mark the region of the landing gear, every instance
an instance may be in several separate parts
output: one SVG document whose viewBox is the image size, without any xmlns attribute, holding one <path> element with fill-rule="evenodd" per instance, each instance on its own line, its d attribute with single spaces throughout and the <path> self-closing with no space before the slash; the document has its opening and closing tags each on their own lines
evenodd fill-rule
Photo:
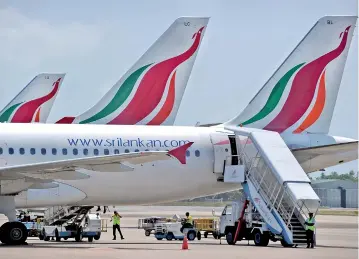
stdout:
<svg viewBox="0 0 359 259">
<path fill-rule="evenodd" d="M 25 244 L 28 236 L 28 231 L 26 227 L 23 223 L 16 221 L 16 217 L 15 202 L 14 196 L 0 196 L 0 213 L 8 217 L 9 222 L 4 223 L 0 228 L 0 242 L 9 245 L 18 245 Z"/>
<path fill-rule="evenodd" d="M 5 244 L 10 245 L 18 245 L 25 244 L 28 236 L 28 232 L 27 229 L 23 223 L 19 222 L 5 222 L 0 228 L 0 241 Z"/>
</svg>

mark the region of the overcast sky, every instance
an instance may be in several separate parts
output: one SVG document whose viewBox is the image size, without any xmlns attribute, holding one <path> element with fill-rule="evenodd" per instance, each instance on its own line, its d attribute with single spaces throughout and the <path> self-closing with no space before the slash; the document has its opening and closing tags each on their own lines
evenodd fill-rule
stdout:
<svg viewBox="0 0 359 259">
<path fill-rule="evenodd" d="M 207 16 L 211 17 L 176 120 L 176 125 L 193 125 L 197 122 L 205 123 L 225 121 L 239 114 L 266 81 L 318 19 L 325 15 L 358 15 L 357 0 L 303 0 L 299 1 L 279 0 L 274 1 L 210 0 L 134 0 L 130 1 L 118 0 L 94 1 L 76 0 L 48 1 L 0 0 L 0 62 L 1 110 L 37 73 L 48 72 L 67 72 L 66 77 L 49 118 L 50 123 L 64 116 L 78 115 L 95 104 L 167 28 L 178 16 Z M 355 30 L 329 134 L 354 138 L 358 139 L 358 29 Z M 344 172 L 358 168 L 356 161 L 329 170 L 336 169 Z"/>
</svg>

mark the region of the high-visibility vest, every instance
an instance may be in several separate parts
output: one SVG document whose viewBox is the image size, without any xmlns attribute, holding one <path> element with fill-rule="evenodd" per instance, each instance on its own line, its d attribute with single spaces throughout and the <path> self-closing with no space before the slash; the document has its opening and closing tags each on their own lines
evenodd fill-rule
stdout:
<svg viewBox="0 0 359 259">
<path fill-rule="evenodd" d="M 120 225 L 120 216 L 114 215 L 112 216 L 113 220 L 113 225 Z"/>
<path fill-rule="evenodd" d="M 314 231 L 315 230 L 315 226 L 316 225 L 310 226 L 306 225 L 306 230 L 309 230 Z M 306 222 L 309 223 L 314 223 L 315 224 L 315 219 L 314 218 L 308 219 L 310 218 L 306 219 Z"/>
<path fill-rule="evenodd" d="M 194 225 L 193 224 L 193 220 L 192 216 L 188 216 L 187 219 L 187 223 Z"/>
</svg>

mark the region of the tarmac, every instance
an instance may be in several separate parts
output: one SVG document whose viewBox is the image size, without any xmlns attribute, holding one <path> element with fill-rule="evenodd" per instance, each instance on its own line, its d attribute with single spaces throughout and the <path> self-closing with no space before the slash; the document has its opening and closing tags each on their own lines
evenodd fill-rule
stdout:
<svg viewBox="0 0 359 259">
<path fill-rule="evenodd" d="M 308 249 L 304 247 L 290 248 L 283 248 L 279 242 L 270 242 L 269 247 L 256 247 L 252 241 L 241 241 L 233 246 L 228 245 L 223 237 L 221 241 L 214 239 L 210 236 L 199 241 L 189 241 L 189 250 L 182 250 L 182 241 L 157 241 L 153 235 L 146 237 L 143 229 L 137 229 L 137 223 L 139 218 L 151 216 L 172 216 L 179 213 L 182 217 L 187 210 L 195 217 L 202 216 L 211 216 L 212 208 L 208 207 L 145 207 L 138 206 L 134 207 L 115 207 L 122 216 L 121 227 L 125 240 L 120 240 L 117 233 L 117 241 L 112 241 L 112 226 L 108 221 L 108 231 L 102 233 L 100 240 L 89 243 L 85 238 L 81 243 L 70 240 L 58 242 L 54 241 L 45 242 L 35 238 L 28 238 L 28 245 L 15 247 L 0 245 L 0 258 L 20 259 L 25 258 L 44 258 L 48 259 L 57 258 L 75 259 L 90 258 L 157 258 L 217 258 L 250 258 L 248 257 L 273 259 L 288 258 L 358 258 L 358 217 L 352 216 L 317 216 L 317 245 L 315 249 Z M 110 207 L 111 213 L 102 215 L 103 219 L 109 218 L 114 208 Z M 222 208 L 216 208 L 216 214 L 220 213 Z"/>
</svg>

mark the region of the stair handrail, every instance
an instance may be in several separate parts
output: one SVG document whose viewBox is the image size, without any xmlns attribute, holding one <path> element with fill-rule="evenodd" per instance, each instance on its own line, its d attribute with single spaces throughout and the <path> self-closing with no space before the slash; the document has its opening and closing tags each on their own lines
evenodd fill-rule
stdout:
<svg viewBox="0 0 359 259">
<path fill-rule="evenodd" d="M 287 189 L 286 186 L 282 185 L 281 186 L 278 191 L 278 195 L 276 197 L 273 201 L 268 197 L 262 197 L 264 198 L 267 205 L 270 209 L 270 210 L 274 209 L 279 210 L 283 213 L 279 213 L 284 217 L 285 215 L 285 222 L 287 226 L 290 222 L 290 220 L 295 210 L 295 209 L 298 205 L 297 203 L 290 194 Z M 252 182 L 255 186 L 256 190 L 258 191 L 263 188 L 263 186 L 267 187 L 268 190 L 268 185 L 264 182 L 262 183 L 258 183 L 256 179 L 252 176 L 250 172 L 255 168 L 257 168 L 258 167 L 254 166 L 255 159 L 264 160 L 262 156 L 260 154 L 258 150 L 257 153 L 248 163 L 248 157 L 246 153 L 245 152 L 245 146 L 242 150 L 241 154 L 244 154 L 245 159 L 244 160 L 245 163 L 248 168 L 246 171 L 246 175 Z M 281 206 L 281 201 L 284 197 L 286 194 L 286 200 L 289 199 L 287 202 L 289 206 L 293 207 L 292 211 L 288 211 Z M 283 193 L 280 201 L 277 206 L 275 206 L 276 201 L 281 190 L 283 190 Z M 271 171 L 269 167 L 266 163 L 264 163 L 265 167 L 265 172 L 267 172 L 267 170 Z M 269 196 L 265 193 L 264 191 L 265 196 Z M 278 179 L 275 178 L 277 181 L 278 183 Z M 305 206 L 304 201 L 303 204 Z"/>
</svg>

